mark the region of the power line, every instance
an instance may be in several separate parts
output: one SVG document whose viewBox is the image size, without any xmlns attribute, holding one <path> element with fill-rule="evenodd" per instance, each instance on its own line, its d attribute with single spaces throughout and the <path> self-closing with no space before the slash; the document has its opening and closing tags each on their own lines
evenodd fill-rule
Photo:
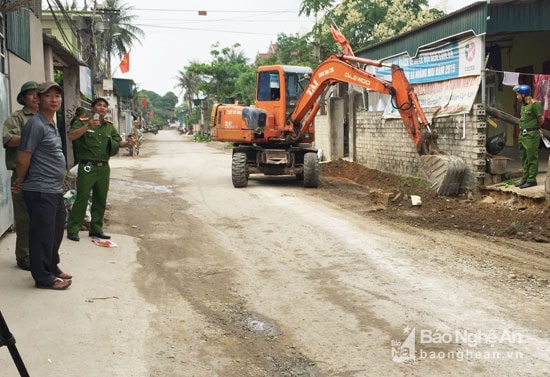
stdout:
<svg viewBox="0 0 550 377">
<path fill-rule="evenodd" d="M 255 33 L 248 31 L 241 31 L 227 30 L 213 29 L 199 28 L 185 27 L 181 27 L 161 25 L 157 25 L 139 24 L 139 23 L 135 26 L 143 27 L 147 27 L 163 29 L 178 30 L 201 31 L 216 32 L 231 33 L 236 34 L 259 35 L 271 36 L 274 33 Z"/>
<path fill-rule="evenodd" d="M 209 13 L 260 13 L 266 14 L 281 13 L 288 13 L 297 14 L 296 10 L 269 11 L 261 10 L 219 10 L 197 9 L 174 9 L 164 8 L 166 9 L 158 8 L 131 8 L 132 11 L 149 11 L 172 12 L 187 12 L 198 13 L 199 10 L 203 11 L 207 11 Z"/>
</svg>

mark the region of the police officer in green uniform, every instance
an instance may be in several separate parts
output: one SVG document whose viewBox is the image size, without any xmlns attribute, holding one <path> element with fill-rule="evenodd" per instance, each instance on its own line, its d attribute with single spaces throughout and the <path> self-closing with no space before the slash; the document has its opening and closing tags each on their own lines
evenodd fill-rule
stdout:
<svg viewBox="0 0 550 377">
<path fill-rule="evenodd" d="M 523 84 L 514 86 L 513 90 L 516 94 L 517 101 L 521 103 L 521 112 L 519 126 L 520 130 L 519 141 L 519 154 L 522 165 L 522 179 L 516 186 L 522 189 L 538 185 L 536 179 L 538 171 L 540 136 L 540 128 L 544 122 L 544 118 L 541 103 L 530 96 L 531 92 L 530 86 Z"/>
<path fill-rule="evenodd" d="M 115 155 L 119 148 L 134 144 L 133 138 L 124 142 L 111 121 L 105 119 L 109 104 L 105 98 L 96 98 L 91 105 L 92 118 L 85 117 L 76 119 L 69 133 L 69 138 L 73 143 L 76 156 L 79 162 L 76 186 L 77 190 L 77 196 L 68 218 L 67 225 L 67 238 L 74 241 L 80 241 L 78 234 L 83 224 L 89 196 L 92 192 L 91 217 L 91 222 L 89 230 L 89 236 L 108 240 L 111 237 L 103 232 L 103 223 L 109 187 L 110 169 L 108 162 L 111 155 Z"/>
<path fill-rule="evenodd" d="M 17 102 L 23 106 L 23 108 L 12 113 L 8 119 L 4 122 L 3 133 L 3 145 L 5 149 L 5 160 L 7 169 L 12 171 L 11 184 L 13 184 L 16 178 L 15 169 L 16 164 L 17 150 L 20 143 L 22 129 L 30 118 L 38 111 L 39 106 L 38 83 L 34 81 L 28 81 L 22 85 L 21 89 L 17 97 Z M 12 197 L 16 238 L 16 243 L 15 252 L 17 265 L 24 270 L 30 271 L 29 249 L 28 245 L 29 241 L 29 217 L 27 207 L 21 193 L 12 193 Z"/>
</svg>

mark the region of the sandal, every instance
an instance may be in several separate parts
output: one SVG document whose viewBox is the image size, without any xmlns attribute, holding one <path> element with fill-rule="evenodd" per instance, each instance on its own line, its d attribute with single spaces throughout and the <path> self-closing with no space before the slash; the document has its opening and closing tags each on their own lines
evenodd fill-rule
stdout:
<svg viewBox="0 0 550 377">
<path fill-rule="evenodd" d="M 56 277 L 61 279 L 68 280 L 72 279 L 73 277 L 73 276 L 64 272 L 61 272 L 57 274 Z"/>
<path fill-rule="evenodd" d="M 70 280 L 64 280 L 60 278 L 55 278 L 53 284 L 48 286 L 39 284 L 37 282 L 36 287 L 38 288 L 45 289 L 60 290 L 64 290 L 68 288 L 72 283 L 72 281 Z"/>
</svg>

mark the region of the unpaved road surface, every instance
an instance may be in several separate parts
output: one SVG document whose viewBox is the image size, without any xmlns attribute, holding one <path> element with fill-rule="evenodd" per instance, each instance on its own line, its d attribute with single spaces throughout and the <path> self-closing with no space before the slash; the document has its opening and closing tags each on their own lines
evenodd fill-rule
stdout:
<svg viewBox="0 0 550 377">
<path fill-rule="evenodd" d="M 233 189 L 230 175 L 231 153 L 218 143 L 198 143 L 169 129 L 155 135 L 147 134 L 138 159 L 131 159 L 126 153 L 114 159 L 109 202 L 113 205 L 106 231 L 135 237 L 139 249 L 133 282 L 148 304 L 157 309 L 149 312 L 149 327 L 145 334 L 133 334 L 143 338 L 145 352 L 141 357 L 149 376 L 255 376 L 548 376 L 550 369 L 550 343 L 548 244 L 509 239 L 474 237 L 460 229 L 436 231 L 379 218 L 375 212 L 356 210 L 360 188 L 334 179 L 323 179 L 320 189 L 303 189 L 296 180 L 282 177 L 261 177 L 250 180 L 247 189 Z"/>
</svg>

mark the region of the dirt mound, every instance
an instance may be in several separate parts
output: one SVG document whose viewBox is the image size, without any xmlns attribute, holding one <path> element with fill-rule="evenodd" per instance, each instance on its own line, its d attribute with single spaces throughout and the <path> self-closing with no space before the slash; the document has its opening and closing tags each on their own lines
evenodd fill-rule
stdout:
<svg viewBox="0 0 550 377">
<path fill-rule="evenodd" d="M 538 201 L 521 198 L 509 193 L 486 192 L 481 190 L 452 198 L 439 196 L 430 188 L 430 184 L 425 180 L 398 176 L 367 168 L 359 164 L 342 160 L 320 164 L 321 178 L 320 190 L 335 198 L 342 198 L 339 203 L 360 213 L 368 212 L 385 219 L 433 230 L 449 229 L 480 234 L 492 237 L 504 237 L 536 242 L 550 242 L 550 210 L 545 201 Z M 412 206 L 411 195 L 418 195 L 421 199 L 421 205 Z"/>
</svg>

